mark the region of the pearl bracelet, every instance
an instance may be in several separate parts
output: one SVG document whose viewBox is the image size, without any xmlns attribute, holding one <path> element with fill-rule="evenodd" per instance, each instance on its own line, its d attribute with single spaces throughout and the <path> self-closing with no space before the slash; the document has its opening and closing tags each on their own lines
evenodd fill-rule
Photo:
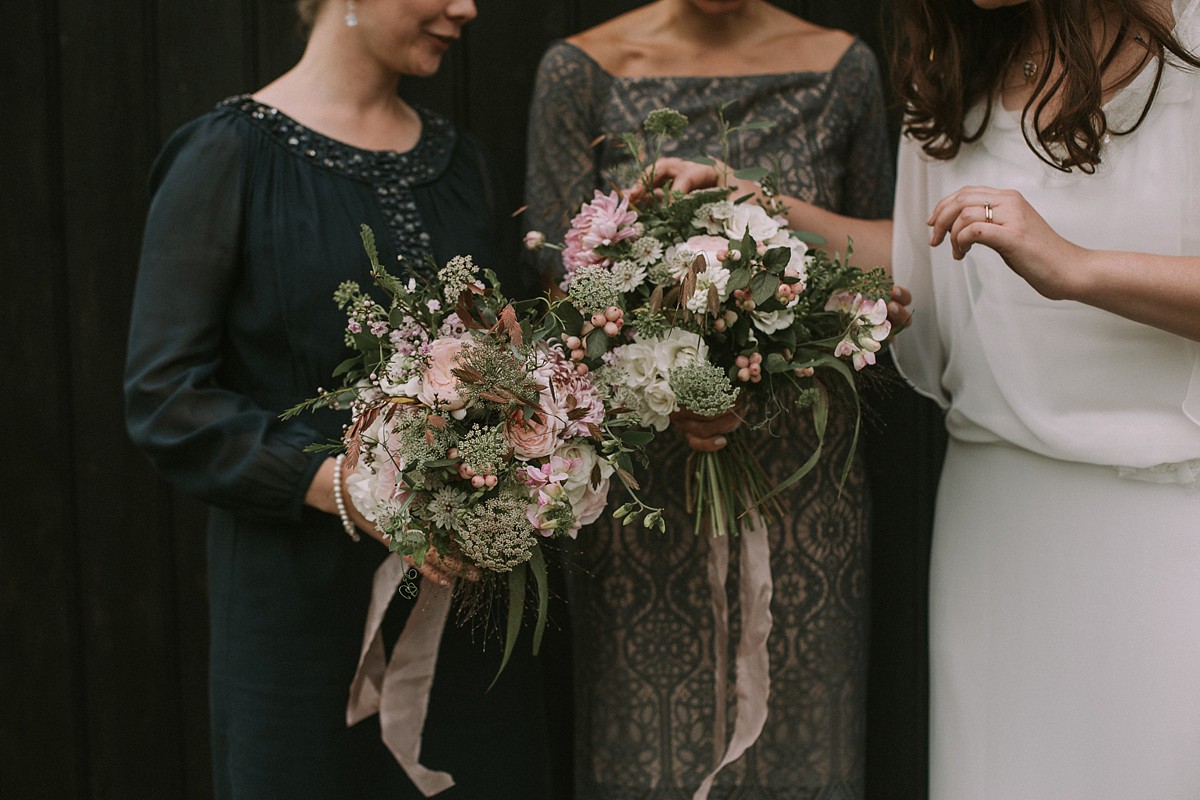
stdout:
<svg viewBox="0 0 1200 800">
<path fill-rule="evenodd" d="M 349 537 L 355 542 L 360 542 L 360 536 L 354 523 L 347 513 L 343 496 L 342 471 L 345 454 L 339 454 L 335 460 L 333 472 L 333 483 L 335 503 L 343 528 Z"/>
</svg>

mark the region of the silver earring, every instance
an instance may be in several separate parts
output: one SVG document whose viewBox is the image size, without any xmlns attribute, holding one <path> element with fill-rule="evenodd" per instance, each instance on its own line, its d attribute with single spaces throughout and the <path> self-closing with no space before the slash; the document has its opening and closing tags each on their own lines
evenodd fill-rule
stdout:
<svg viewBox="0 0 1200 800">
<path fill-rule="evenodd" d="M 357 4 L 355 0 L 347 0 L 346 5 L 346 11 L 344 19 L 347 27 L 354 27 L 358 25 L 357 8 Z"/>
</svg>

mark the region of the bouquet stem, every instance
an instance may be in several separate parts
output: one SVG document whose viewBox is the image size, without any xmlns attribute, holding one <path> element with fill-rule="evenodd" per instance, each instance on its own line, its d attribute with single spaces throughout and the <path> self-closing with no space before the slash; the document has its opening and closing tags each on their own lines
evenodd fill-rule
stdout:
<svg viewBox="0 0 1200 800">
<path fill-rule="evenodd" d="M 771 483 L 755 456 L 738 432 L 729 433 L 727 446 L 715 452 L 693 452 L 688 458 L 686 491 L 687 509 L 695 517 L 695 533 L 699 534 L 707 520 L 713 536 L 725 536 L 737 533 L 742 519 L 749 512 L 756 511 L 767 517 L 781 517 L 782 509 L 777 501 L 766 502 L 771 491 Z"/>
</svg>

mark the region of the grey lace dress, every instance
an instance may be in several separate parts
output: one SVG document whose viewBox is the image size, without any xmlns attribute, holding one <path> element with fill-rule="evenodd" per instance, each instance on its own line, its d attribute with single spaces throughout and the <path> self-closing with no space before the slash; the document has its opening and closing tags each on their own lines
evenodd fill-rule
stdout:
<svg viewBox="0 0 1200 800">
<path fill-rule="evenodd" d="M 669 532 L 662 536 L 604 520 L 581 533 L 568 559 L 576 677 L 576 779 L 578 800 L 689 799 L 726 744 L 715 741 L 713 622 L 706 573 L 708 539 L 695 536 L 682 496 L 687 444 L 671 430 L 655 440 L 649 469 L 641 470 L 645 500 L 666 509 Z M 769 120 L 771 127 L 735 136 L 728 156 L 732 164 L 776 166 L 784 192 L 838 212 L 869 219 L 889 215 L 894 175 L 877 64 L 869 48 L 856 40 L 832 71 L 741 76 L 628 78 L 612 76 L 571 43 L 557 42 L 540 64 L 531 116 L 527 180 L 528 226 L 559 242 L 578 206 L 596 189 L 617 181 L 627 154 L 616 145 L 620 132 L 633 130 L 651 109 L 669 107 L 686 114 L 691 122 L 682 138 L 668 145 L 668 154 L 717 154 L 718 107 L 731 124 Z M 865 672 L 868 628 L 867 564 L 870 511 L 865 472 L 858 460 L 839 497 L 838 478 L 853 437 L 847 414 L 833 415 L 821 465 L 783 498 L 784 518 L 770 530 L 773 629 L 769 641 L 771 689 L 766 727 L 754 747 L 720 774 L 709 797 L 742 800 L 853 800 L 863 797 Z M 770 475 L 781 480 L 803 463 L 817 442 L 807 413 L 748 436 Z M 731 646 L 737 642 L 737 588 L 730 585 Z M 734 677 L 728 677 L 729 719 L 733 719 Z M 732 546 L 731 585 L 737 581 L 737 548 Z M 552 250 L 543 268 L 558 269 Z"/>
</svg>

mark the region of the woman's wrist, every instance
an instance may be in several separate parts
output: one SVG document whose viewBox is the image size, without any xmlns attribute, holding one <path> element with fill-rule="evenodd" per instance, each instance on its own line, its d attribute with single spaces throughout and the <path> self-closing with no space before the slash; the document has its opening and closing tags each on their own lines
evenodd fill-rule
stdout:
<svg viewBox="0 0 1200 800">
<path fill-rule="evenodd" d="M 337 514 L 346 533 L 353 541 L 358 542 L 361 538 L 356 527 L 347 510 L 347 501 L 345 497 L 342 471 L 345 454 L 339 454 L 334 460 L 332 483 L 334 501 Z"/>
</svg>

